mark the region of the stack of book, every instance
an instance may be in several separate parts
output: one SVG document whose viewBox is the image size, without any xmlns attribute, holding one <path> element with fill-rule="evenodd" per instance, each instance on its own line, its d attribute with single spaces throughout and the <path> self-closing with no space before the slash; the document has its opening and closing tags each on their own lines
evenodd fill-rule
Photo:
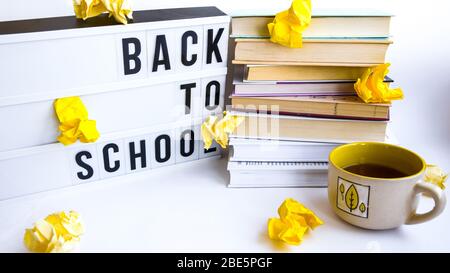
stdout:
<svg viewBox="0 0 450 273">
<path fill-rule="evenodd" d="M 310 25 L 303 34 L 303 48 L 289 48 L 270 42 L 267 24 L 273 20 L 273 14 L 261 14 L 233 16 L 231 37 L 235 39 L 234 76 L 234 91 L 230 97 L 234 115 L 244 116 L 245 120 L 232 135 L 230 142 L 231 149 L 228 167 L 230 174 L 230 186 L 238 187 L 317 186 L 326 186 L 326 182 L 328 154 L 333 148 L 342 143 L 361 141 L 386 141 L 395 142 L 386 134 L 391 104 L 366 104 L 359 98 L 354 90 L 354 83 L 369 68 L 385 62 L 385 56 L 388 46 L 392 43 L 389 34 L 390 15 L 385 13 L 363 12 L 350 12 L 338 14 L 333 12 L 314 13 Z M 392 80 L 386 76 L 385 80 L 389 85 Z"/>
</svg>

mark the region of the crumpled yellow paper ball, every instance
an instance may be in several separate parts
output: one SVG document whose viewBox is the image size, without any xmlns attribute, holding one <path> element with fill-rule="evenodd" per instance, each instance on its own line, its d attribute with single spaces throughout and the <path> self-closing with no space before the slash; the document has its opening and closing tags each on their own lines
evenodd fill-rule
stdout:
<svg viewBox="0 0 450 273">
<path fill-rule="evenodd" d="M 43 220 L 37 221 L 31 229 L 26 229 L 24 236 L 24 244 L 31 252 L 48 253 L 55 253 L 68 252 L 72 250 L 80 240 L 80 236 L 84 233 L 84 227 L 79 214 L 73 210 L 69 212 L 61 212 L 50 214 Z"/>
<path fill-rule="evenodd" d="M 98 139 L 100 135 L 96 127 L 96 120 L 88 120 L 88 111 L 79 97 L 67 97 L 65 98 L 60 98 L 55 100 L 54 105 L 55 112 L 60 123 L 58 128 L 61 133 L 57 140 L 65 145 L 73 144 L 78 139 L 84 143 L 94 142 Z"/>
<path fill-rule="evenodd" d="M 303 44 L 302 43 L 302 34 L 304 30 L 308 27 L 311 21 L 311 0 L 293 0 L 290 8 L 277 14 L 273 22 L 267 25 L 271 37 L 270 40 L 271 42 L 275 43 L 292 48 L 301 48 Z"/>
<path fill-rule="evenodd" d="M 403 93 L 401 88 L 389 88 L 389 84 L 384 82 L 384 77 L 389 73 L 388 67 L 390 66 L 390 62 L 385 64 L 381 64 L 377 66 L 372 68 L 368 68 L 364 73 L 360 79 L 359 77 L 357 81 L 354 85 L 354 88 L 359 97 L 366 103 L 387 103 L 396 100 L 403 99 Z"/>
<path fill-rule="evenodd" d="M 113 16 L 116 21 L 123 24 L 128 24 L 128 19 L 132 19 L 132 15 L 131 0 L 73 0 L 74 11 L 77 18 L 85 20 L 89 18 L 97 16 L 105 12 L 109 12 L 109 17 Z"/>
<path fill-rule="evenodd" d="M 436 165 L 427 165 L 427 166 L 424 177 L 424 181 L 430 183 L 434 184 L 438 186 L 443 190 L 445 189 L 445 184 L 447 177 L 448 179 L 448 174 L 445 174 L 441 168 Z"/>
<path fill-rule="evenodd" d="M 224 111 L 223 118 L 219 120 L 217 116 L 209 116 L 203 123 L 201 127 L 201 133 L 204 143 L 204 148 L 208 149 L 211 147 L 213 139 L 223 148 L 226 148 L 228 144 L 228 134 L 233 132 L 242 122 L 244 119 L 244 117 L 240 116 L 231 115 Z"/>
<path fill-rule="evenodd" d="M 310 210 L 302 204 L 291 198 L 287 198 L 281 205 L 278 210 L 279 218 L 270 218 L 268 222 L 268 234 L 270 239 L 282 241 L 288 244 L 295 245 L 299 245 L 307 231 L 323 224 L 323 221 Z"/>
</svg>

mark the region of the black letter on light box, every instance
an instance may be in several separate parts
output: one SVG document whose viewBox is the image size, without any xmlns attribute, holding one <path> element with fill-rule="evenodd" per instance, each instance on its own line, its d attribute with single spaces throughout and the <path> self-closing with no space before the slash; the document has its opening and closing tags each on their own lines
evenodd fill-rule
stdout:
<svg viewBox="0 0 450 273">
<path fill-rule="evenodd" d="M 117 171 L 120 167 L 120 161 L 118 160 L 114 161 L 114 165 L 115 166 L 111 167 L 109 155 L 109 149 L 112 149 L 114 153 L 115 153 L 119 152 L 119 148 L 116 144 L 112 143 L 111 143 L 104 146 L 102 151 L 104 160 L 104 167 L 105 171 L 110 172 L 110 173 L 113 172 Z"/>
<path fill-rule="evenodd" d="M 166 71 L 171 69 L 166 39 L 165 35 L 157 35 L 156 38 L 155 48 L 155 52 L 153 62 L 153 66 L 152 71 L 155 72 L 158 70 L 158 66 L 160 65 L 164 65 Z M 160 59 L 160 55 L 162 49 L 162 53 L 163 57 L 161 61 Z"/>
<path fill-rule="evenodd" d="M 82 160 L 82 157 L 86 157 L 86 159 L 88 159 L 92 158 L 92 156 L 90 152 L 86 151 L 80 151 L 82 152 L 78 152 L 75 156 L 75 160 L 78 166 L 85 169 L 87 172 L 87 174 L 85 176 L 81 171 L 77 173 L 77 177 L 82 180 L 86 180 L 92 177 L 94 173 L 94 172 L 93 168 Z"/>
<path fill-rule="evenodd" d="M 222 58 L 218 47 L 218 43 L 224 30 L 224 28 L 220 28 L 215 38 L 213 38 L 213 29 L 208 29 L 208 33 L 207 37 L 208 41 L 207 46 L 207 62 L 205 63 L 210 64 L 212 61 L 212 54 L 214 53 L 216 59 L 218 63 L 222 62 Z"/>
<path fill-rule="evenodd" d="M 191 90 L 196 87 L 196 83 L 195 82 L 193 83 L 184 84 L 180 85 L 180 89 L 185 90 L 185 114 L 190 114 L 191 102 L 191 94 L 192 94 Z"/>
<path fill-rule="evenodd" d="M 158 136 L 155 140 L 155 158 L 157 162 L 162 163 L 163 163 L 169 160 L 171 156 L 171 143 L 170 136 L 169 136 L 165 134 Z M 163 159 L 161 156 L 161 141 L 164 140 L 165 144 L 165 156 Z"/>
<path fill-rule="evenodd" d="M 219 107 L 220 99 L 220 83 L 217 81 L 212 81 L 207 84 L 206 89 L 205 107 L 209 110 L 214 110 L 218 105 Z M 214 101 L 214 105 L 210 106 L 211 90 L 212 86 L 216 87 L 215 88 Z"/>
<path fill-rule="evenodd" d="M 145 144 L 145 140 L 140 140 L 140 152 L 138 153 L 136 153 L 135 148 L 135 142 L 131 142 L 129 143 L 130 163 L 130 169 L 132 170 L 136 170 L 136 159 L 139 158 L 141 159 L 141 168 L 145 168 L 147 167 L 146 156 Z"/>
<path fill-rule="evenodd" d="M 188 60 L 187 57 L 187 38 L 190 37 L 192 38 L 192 44 L 197 44 L 198 42 L 198 37 L 195 31 L 186 31 L 182 36 L 182 50 L 181 61 L 184 66 L 190 66 L 194 64 L 197 60 L 197 54 L 192 54 L 191 59 L 192 60 Z"/>
<path fill-rule="evenodd" d="M 138 38 L 126 38 L 122 40 L 123 57 L 124 69 L 124 74 L 126 75 L 135 74 L 139 72 L 141 68 L 141 62 L 138 56 L 140 55 L 141 51 L 141 44 Z M 132 44 L 134 45 L 134 53 L 132 53 L 131 55 L 129 45 Z M 134 68 L 131 68 L 130 63 L 132 60 L 134 63 Z"/>
<path fill-rule="evenodd" d="M 193 154 L 195 145 L 194 140 L 194 133 L 192 130 L 188 129 L 181 133 L 180 144 L 180 153 L 183 157 L 187 157 Z M 185 139 L 188 134 L 190 138 L 189 141 L 189 147 L 188 151 L 185 151 L 185 145 L 186 141 Z"/>
</svg>

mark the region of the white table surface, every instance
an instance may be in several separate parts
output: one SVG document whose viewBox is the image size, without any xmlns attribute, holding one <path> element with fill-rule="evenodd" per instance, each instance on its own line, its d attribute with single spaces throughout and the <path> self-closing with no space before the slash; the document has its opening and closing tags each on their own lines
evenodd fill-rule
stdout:
<svg viewBox="0 0 450 273">
<path fill-rule="evenodd" d="M 25 228 L 29 227 L 37 220 L 52 212 L 72 209 L 80 212 L 85 222 L 86 231 L 77 250 L 81 252 L 264 252 L 349 252 L 450 251 L 450 245 L 450 210 L 446 209 L 440 217 L 427 223 L 384 231 L 370 231 L 351 226 L 340 220 L 331 209 L 328 202 L 325 188 L 304 189 L 300 188 L 263 188 L 245 189 L 227 188 L 228 174 L 226 170 L 226 159 L 214 158 L 166 167 L 136 174 L 130 177 L 121 177 L 99 182 L 9 200 L 0 202 L 0 252 L 26 252 L 22 239 Z M 300 246 L 289 246 L 275 243 L 267 237 L 267 218 L 277 216 L 277 209 L 284 199 L 291 197 L 303 203 L 324 220 L 324 224 L 308 234 Z M 432 206 L 432 200 L 425 199 L 421 205 L 424 210 Z"/>
</svg>

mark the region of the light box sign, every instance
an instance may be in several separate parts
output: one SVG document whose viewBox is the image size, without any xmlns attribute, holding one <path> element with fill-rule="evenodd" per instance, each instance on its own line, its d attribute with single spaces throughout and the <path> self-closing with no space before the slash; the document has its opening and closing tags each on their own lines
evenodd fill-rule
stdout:
<svg viewBox="0 0 450 273">
<path fill-rule="evenodd" d="M 229 18 L 216 8 L 208 7 L 204 8 L 189 8 L 162 10 L 138 11 L 134 12 L 134 23 L 126 25 L 119 25 L 105 15 L 89 19 L 85 22 L 72 16 L 20 21 L 0 22 L 0 53 L 1 65 L 0 83 L 2 81 L 0 105 L 9 102 L 8 98 L 23 96 L 21 102 L 32 99 L 31 95 L 36 94 L 40 96 L 55 94 L 72 89 L 82 91 L 88 86 L 104 87 L 113 82 L 134 80 L 138 79 L 152 81 L 162 76 L 185 72 L 199 76 L 203 72 L 226 67 L 227 57 Z"/>
<path fill-rule="evenodd" d="M 185 79 L 181 81 L 181 74 L 173 74 L 173 82 L 169 82 L 115 90 L 107 92 L 103 91 L 80 96 L 89 111 L 89 118 L 96 120 L 98 129 L 102 136 L 113 133 L 184 120 L 188 121 L 213 114 L 220 114 L 223 108 L 225 87 L 225 75 L 221 74 L 202 78 Z M 59 134 L 57 130 L 58 123 L 55 117 L 53 106 L 53 99 L 46 99 L 42 100 L 0 107 L 0 121 L 2 125 L 0 132 L 0 152 L 15 149 L 22 149 L 54 142 Z M 202 73 L 198 73 L 197 77 L 201 77 Z"/>
<path fill-rule="evenodd" d="M 77 143 L 71 146 L 65 147 L 57 143 L 48 145 L 39 146 L 23 150 L 16 150 L 0 153 L 0 200 L 53 189 L 93 182 L 104 179 L 146 171 L 161 167 L 212 157 L 220 154 L 220 148 L 215 144 L 208 150 L 203 149 L 203 143 L 198 137 L 200 133 L 199 121 L 195 121 L 190 125 L 183 122 L 170 123 L 154 127 L 124 132 L 104 137 L 95 143 L 89 144 Z"/>
<path fill-rule="evenodd" d="M 229 17 L 213 6 L 133 12 L 134 21 L 127 25 L 119 25 L 105 15 L 82 21 L 72 16 L 5 22 L 0 22 L 0 118 L 3 127 L 0 133 L 0 200 L 16 196 L 83 183 L 203 158 L 221 153 L 217 145 L 205 152 L 200 139 L 200 124 L 206 116 L 220 114 L 224 107 L 225 85 L 229 28 Z M 95 143 L 66 146 L 55 142 L 58 134 L 53 102 L 57 97 L 80 96 L 88 109 L 90 118 L 95 120 L 102 137 Z"/>
</svg>

